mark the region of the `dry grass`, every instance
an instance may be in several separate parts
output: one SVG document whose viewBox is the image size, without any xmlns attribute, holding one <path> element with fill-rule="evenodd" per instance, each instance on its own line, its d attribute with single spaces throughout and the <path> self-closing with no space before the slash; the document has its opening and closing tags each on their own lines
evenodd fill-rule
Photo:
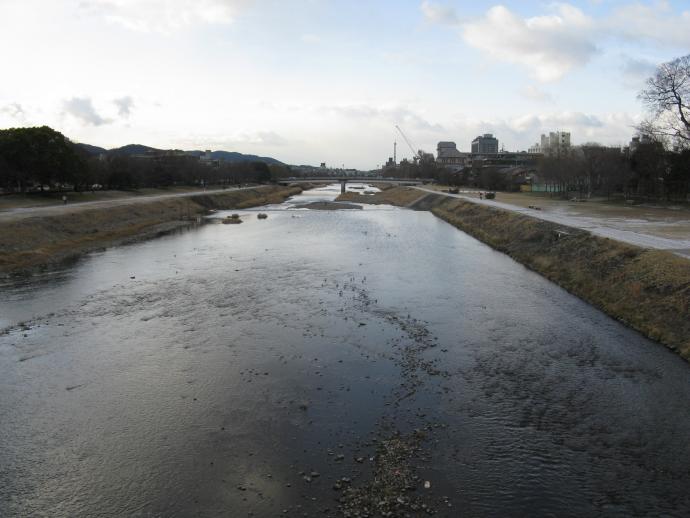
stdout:
<svg viewBox="0 0 690 518">
<path fill-rule="evenodd" d="M 445 198 L 437 200 L 432 211 L 435 215 L 495 248 L 507 254 L 576 295 L 646 335 L 674 349 L 685 359 L 690 360 L 690 261 L 665 251 L 648 250 L 592 235 L 585 231 L 569 228 L 567 236 L 556 239 L 556 232 L 561 226 L 510 212 L 458 200 Z"/>
<path fill-rule="evenodd" d="M 9 194 L 0 196 L 0 210 L 7 210 L 17 208 L 55 206 L 63 206 L 62 196 L 66 195 L 70 205 L 86 202 L 124 199 L 125 198 L 197 192 L 203 192 L 204 188 L 196 187 L 170 187 L 166 188 L 146 188 L 130 190 L 114 190 L 71 192 L 52 192 L 21 194 Z"/>
<path fill-rule="evenodd" d="M 406 187 L 392 187 L 372 195 L 366 195 L 355 192 L 347 192 L 339 196 L 335 201 L 344 201 L 378 205 L 382 204 L 400 206 L 407 206 L 426 195 L 417 189 Z"/>
<path fill-rule="evenodd" d="M 383 182 L 371 182 L 370 185 L 377 188 L 382 191 L 388 190 L 396 187 L 396 185 L 391 183 Z"/>
<path fill-rule="evenodd" d="M 154 236 L 184 224 L 211 209 L 238 209 L 281 202 L 288 197 L 301 192 L 300 188 L 292 188 L 268 186 L 252 189 L 169 199 L 104 208 L 82 209 L 58 215 L 26 218 L 5 223 L 0 227 L 0 273 L 15 273 L 53 263 L 97 249 L 131 240 Z"/>
</svg>

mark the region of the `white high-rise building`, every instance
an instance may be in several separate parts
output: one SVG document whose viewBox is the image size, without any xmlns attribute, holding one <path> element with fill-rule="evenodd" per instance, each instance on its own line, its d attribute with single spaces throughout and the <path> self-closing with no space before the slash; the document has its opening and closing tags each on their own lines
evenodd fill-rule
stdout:
<svg viewBox="0 0 690 518">
<path fill-rule="evenodd" d="M 540 153 L 549 156 L 561 156 L 568 155 L 571 150 L 571 136 L 570 132 L 556 131 L 558 132 L 551 132 L 547 135 L 542 133 L 540 142 L 529 148 L 529 153 Z"/>
</svg>

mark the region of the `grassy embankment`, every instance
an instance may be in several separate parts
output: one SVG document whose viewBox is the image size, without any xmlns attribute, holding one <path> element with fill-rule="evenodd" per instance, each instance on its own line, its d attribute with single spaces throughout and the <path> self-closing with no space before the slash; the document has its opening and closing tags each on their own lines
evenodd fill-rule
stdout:
<svg viewBox="0 0 690 518">
<path fill-rule="evenodd" d="M 647 336 L 668 346 L 690 362 L 690 261 L 665 251 L 649 250 L 593 235 L 585 231 L 569 228 L 508 211 L 443 196 L 431 195 L 419 201 L 416 208 L 430 209 L 433 214 L 539 273 L 572 293 Z M 391 204 L 410 205 L 396 200 L 409 200 L 414 194 L 390 190 L 380 194 Z M 363 196 L 355 201 L 362 203 L 369 197 Z"/>
<path fill-rule="evenodd" d="M 144 188 L 129 190 L 106 190 L 71 192 L 59 192 L 47 191 L 42 193 L 36 192 L 21 194 L 8 194 L 0 196 L 0 210 L 9 210 L 19 208 L 61 206 L 63 205 L 62 195 L 66 196 L 70 205 L 87 202 L 117 200 L 125 198 L 140 197 L 197 192 L 204 192 L 204 188 L 184 186 L 186 187 Z"/>
<path fill-rule="evenodd" d="M 29 217 L 3 223 L 0 227 L 0 273 L 6 274 L 22 272 L 77 256 L 90 251 L 138 239 L 154 237 L 184 225 L 213 209 L 240 209 L 280 202 L 302 191 L 301 187 L 282 187 L 266 186 L 256 188 L 157 200 L 99 208 L 74 207 L 64 213 L 57 215 Z"/>
</svg>

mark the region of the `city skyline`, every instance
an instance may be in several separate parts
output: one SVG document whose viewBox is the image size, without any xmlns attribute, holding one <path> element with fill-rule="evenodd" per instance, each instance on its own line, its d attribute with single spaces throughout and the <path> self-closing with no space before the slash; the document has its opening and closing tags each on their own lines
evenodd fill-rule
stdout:
<svg viewBox="0 0 690 518">
<path fill-rule="evenodd" d="M 609 145 L 626 145 L 645 112 L 636 95 L 657 64 L 688 53 L 690 12 L 681 1 L 642 2 L 589 0 L 565 3 L 507 1 L 468 6 L 463 2 L 378 2 L 374 5 L 341 1 L 303 0 L 291 2 L 235 0 L 173 1 L 150 0 L 76 1 L 4 0 L 0 6 L 0 41 L 7 50 L 5 79 L 0 87 L 0 127 L 50 125 L 73 140 L 110 148 L 135 143 L 163 148 L 220 149 L 273 157 L 287 163 L 331 164 L 368 170 L 384 163 L 398 140 L 398 159 L 411 155 L 394 128 L 399 124 L 415 146 L 433 153 L 439 141 L 456 141 L 460 151 L 468 151 L 475 136 L 492 132 L 507 150 L 527 150 L 544 133 L 559 130 L 571 132 L 575 145 L 594 140 Z"/>
</svg>

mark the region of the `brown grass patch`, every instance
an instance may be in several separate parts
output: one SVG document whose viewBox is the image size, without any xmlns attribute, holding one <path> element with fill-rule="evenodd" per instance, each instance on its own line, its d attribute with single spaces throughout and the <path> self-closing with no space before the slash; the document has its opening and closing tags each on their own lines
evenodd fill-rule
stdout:
<svg viewBox="0 0 690 518">
<path fill-rule="evenodd" d="M 567 229 L 569 235 L 556 239 L 557 232 L 562 226 L 506 211 L 459 200 L 445 198 L 436 201 L 432 212 L 440 218 L 508 255 L 617 319 L 675 350 L 686 359 L 690 360 L 690 261 L 665 251 L 648 250 L 601 237 L 573 228 Z"/>
<path fill-rule="evenodd" d="M 58 215 L 26 218 L 5 223 L 0 228 L 0 273 L 14 273 L 38 267 L 66 259 L 93 250 L 135 239 L 151 237 L 185 224 L 212 209 L 238 209 L 282 202 L 288 197 L 301 192 L 300 187 L 289 187 L 266 186 L 249 189 L 160 200 L 153 200 L 149 203 L 139 203 L 102 208 L 83 208 Z"/>
<path fill-rule="evenodd" d="M 400 206 L 406 206 L 426 195 L 417 189 L 406 187 L 392 187 L 372 195 L 366 195 L 353 192 L 347 192 L 339 196 L 335 201 L 344 201 L 378 205 L 382 204 Z"/>
</svg>

